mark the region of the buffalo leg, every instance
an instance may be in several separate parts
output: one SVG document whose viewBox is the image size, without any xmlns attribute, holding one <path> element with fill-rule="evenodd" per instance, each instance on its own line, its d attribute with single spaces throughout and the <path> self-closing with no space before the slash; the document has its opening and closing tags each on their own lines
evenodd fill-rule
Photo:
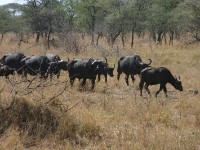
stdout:
<svg viewBox="0 0 200 150">
<path fill-rule="evenodd" d="M 129 76 L 129 74 L 127 74 L 125 78 L 125 80 L 127 84 L 128 87 L 129 85 L 129 80 L 128 82 Z"/>
<path fill-rule="evenodd" d="M 151 95 L 150 92 L 150 90 L 148 88 L 149 84 L 146 83 L 144 87 L 146 91 L 147 91 L 149 95 Z"/>
<path fill-rule="evenodd" d="M 157 91 L 155 96 L 157 97 L 157 96 L 162 89 L 163 89 L 163 85 L 160 85 L 160 87 L 158 91 Z"/>
<path fill-rule="evenodd" d="M 60 70 L 57 74 L 57 79 L 59 79 L 60 75 Z"/>
<path fill-rule="evenodd" d="M 53 76 L 51 71 L 50 76 L 50 81 L 52 81 L 52 78 Z M 48 78 L 48 73 L 47 76 Z"/>
<path fill-rule="evenodd" d="M 91 80 L 91 90 L 95 89 L 94 88 L 96 78 L 95 80 L 95 78 Z"/>
<path fill-rule="evenodd" d="M 140 96 L 142 96 L 142 92 L 144 84 L 145 83 L 141 80 L 139 84 L 140 92 Z"/>
<path fill-rule="evenodd" d="M 86 79 L 84 78 L 83 77 L 82 86 L 85 86 L 86 82 Z"/>
<path fill-rule="evenodd" d="M 134 76 L 135 75 L 131 75 L 132 81 L 134 85 L 135 78 L 134 77 Z"/>
<path fill-rule="evenodd" d="M 102 75 L 98 74 L 98 83 L 100 80 L 100 76 Z"/>
<path fill-rule="evenodd" d="M 164 91 L 166 98 L 167 96 L 167 90 L 166 85 L 163 86 L 163 91 Z"/>
<path fill-rule="evenodd" d="M 118 81 L 119 81 L 121 73 L 122 73 L 119 69 L 118 67 L 117 71 L 118 73 L 117 77 Z"/>
<path fill-rule="evenodd" d="M 71 77 L 70 80 L 71 87 L 72 87 L 75 80 L 75 77 Z"/>
<path fill-rule="evenodd" d="M 105 79 L 105 83 L 107 83 L 107 74 L 104 74 Z"/>
</svg>

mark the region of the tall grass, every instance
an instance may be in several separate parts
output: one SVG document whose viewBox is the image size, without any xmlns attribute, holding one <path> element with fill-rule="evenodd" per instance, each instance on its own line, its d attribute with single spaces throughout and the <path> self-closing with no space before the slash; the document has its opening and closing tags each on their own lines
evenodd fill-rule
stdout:
<svg viewBox="0 0 200 150">
<path fill-rule="evenodd" d="M 27 55 L 36 55 L 48 53 L 58 53 L 63 59 L 84 58 L 88 58 L 92 57 L 99 58 L 107 57 L 110 65 L 117 65 L 117 61 L 122 55 L 139 54 L 146 63 L 150 57 L 153 61 L 151 65 L 156 67 L 161 66 L 169 68 L 173 75 L 180 75 L 184 90 L 183 92 L 176 91 L 171 85 L 166 85 L 169 92 L 167 99 L 162 91 L 156 99 L 154 95 L 160 86 L 150 86 L 151 97 L 145 92 L 143 97 L 140 97 L 138 88 L 139 80 L 138 75 L 134 84 L 130 81 L 130 87 L 126 86 L 124 75 L 122 75 L 120 81 L 117 81 L 117 73 L 115 68 L 114 78 L 108 78 L 108 83 L 106 84 L 103 77 L 101 81 L 95 85 L 95 91 L 90 91 L 90 82 L 87 82 L 86 90 L 80 90 L 80 82 L 76 80 L 73 88 L 70 87 L 68 82 L 62 82 L 68 80 L 68 73 L 64 71 L 58 81 L 55 77 L 52 82 L 47 81 L 42 85 L 52 85 L 45 87 L 40 87 L 27 95 L 26 87 L 28 83 L 12 84 L 21 81 L 21 77 L 16 76 L 8 81 L 0 77 L 0 89 L 2 89 L 0 96 L 0 149 L 23 149 L 27 148 L 40 149 L 142 149 L 198 149 L 200 145 L 200 115 L 199 111 L 200 105 L 200 96 L 198 92 L 200 88 L 199 67 L 200 63 L 199 59 L 200 53 L 198 45 L 191 45 L 177 44 L 172 46 L 164 45 L 156 45 L 150 44 L 148 40 L 143 43 L 138 37 L 134 48 L 130 49 L 128 45 L 123 49 L 119 40 L 113 47 L 109 47 L 102 38 L 98 47 L 89 45 L 89 40 L 82 41 L 83 49 L 78 55 L 71 52 L 66 52 L 57 48 L 46 50 L 42 42 L 35 44 L 32 38 L 28 44 L 22 44 L 21 47 L 17 47 L 17 43 L 10 41 L 10 35 L 7 35 L 0 47 L 0 52 L 1 56 L 7 52 L 20 51 Z M 52 99 L 56 94 L 63 90 L 66 85 L 67 89 L 60 95 Z M 40 82 L 37 79 L 31 86 L 34 88 Z M 28 76 L 29 80 L 34 77 Z"/>
</svg>

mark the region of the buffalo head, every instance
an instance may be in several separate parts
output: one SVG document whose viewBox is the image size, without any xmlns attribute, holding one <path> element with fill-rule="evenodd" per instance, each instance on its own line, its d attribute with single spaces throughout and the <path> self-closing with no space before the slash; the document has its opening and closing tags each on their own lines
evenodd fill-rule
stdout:
<svg viewBox="0 0 200 150">
<path fill-rule="evenodd" d="M 174 86 L 175 88 L 176 89 L 180 91 L 184 91 L 183 90 L 182 84 L 180 80 L 180 76 L 178 76 L 178 80 L 176 76 L 175 76 Z"/>
<path fill-rule="evenodd" d="M 97 60 L 89 59 L 90 66 L 89 67 L 90 72 L 95 72 L 97 74 L 100 70 L 101 64 L 102 63 Z"/>
<path fill-rule="evenodd" d="M 113 72 L 115 68 L 115 63 L 113 68 L 109 67 L 108 66 L 107 72 L 110 77 L 114 77 L 114 76 Z"/>
<path fill-rule="evenodd" d="M 152 62 L 151 58 L 150 60 L 149 58 L 149 63 L 147 64 L 142 62 L 138 63 L 139 67 L 139 69 L 140 71 L 148 67 L 150 67 L 150 65 Z"/>
<path fill-rule="evenodd" d="M 61 61 L 58 61 L 58 64 L 59 68 L 65 71 L 67 71 L 67 65 L 69 61 L 68 62 L 63 60 L 59 60 Z"/>
</svg>

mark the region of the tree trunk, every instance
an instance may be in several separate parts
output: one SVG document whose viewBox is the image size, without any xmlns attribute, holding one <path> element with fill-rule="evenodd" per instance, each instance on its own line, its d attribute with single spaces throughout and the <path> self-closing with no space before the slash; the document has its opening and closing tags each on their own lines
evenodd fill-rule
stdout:
<svg viewBox="0 0 200 150">
<path fill-rule="evenodd" d="M 96 41 L 96 46 L 98 46 L 100 37 L 103 35 L 101 32 L 98 32 L 97 38 Z"/>
<path fill-rule="evenodd" d="M 165 46 L 167 44 L 166 35 L 166 33 L 163 33 L 162 35 L 161 42 L 164 38 Z"/>
<path fill-rule="evenodd" d="M 49 50 L 50 48 L 50 40 L 51 30 L 50 28 L 47 38 L 47 44 Z"/>
<path fill-rule="evenodd" d="M 158 36 L 157 40 L 158 44 L 162 44 L 162 32 L 158 32 Z"/>
<path fill-rule="evenodd" d="M 116 34 L 112 36 L 112 33 L 110 36 L 111 40 L 111 44 L 113 48 L 114 43 L 119 35 L 120 35 L 120 32 L 116 33 Z"/>
<path fill-rule="evenodd" d="M 134 34 L 135 34 L 133 30 L 132 29 L 131 38 L 131 48 L 133 48 L 134 42 Z"/>
<path fill-rule="evenodd" d="M 123 47 L 125 47 L 125 42 L 124 38 L 125 34 L 123 33 L 122 32 L 121 37 Z"/>
<path fill-rule="evenodd" d="M 92 30 L 91 41 L 91 45 L 94 45 L 94 32 Z"/>
<path fill-rule="evenodd" d="M 169 41 L 169 45 L 173 45 L 174 36 L 174 32 L 172 30 L 169 34 L 170 40 Z"/>
<path fill-rule="evenodd" d="M 1 43 L 2 43 L 4 36 L 4 34 L 2 34 L 1 37 Z"/>
<path fill-rule="evenodd" d="M 150 33 L 152 34 L 152 37 L 155 43 L 156 43 L 156 33 L 154 32 Z"/>
<path fill-rule="evenodd" d="M 40 35 L 39 31 L 36 36 L 36 42 L 39 42 Z"/>
</svg>

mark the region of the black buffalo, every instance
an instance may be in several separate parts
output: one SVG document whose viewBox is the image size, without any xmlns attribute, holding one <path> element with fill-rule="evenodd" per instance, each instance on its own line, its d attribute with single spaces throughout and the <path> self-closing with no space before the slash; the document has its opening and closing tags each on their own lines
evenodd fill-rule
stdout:
<svg viewBox="0 0 200 150">
<path fill-rule="evenodd" d="M 181 84 L 180 77 L 178 79 L 171 74 L 170 70 L 166 69 L 168 68 L 161 67 L 157 68 L 149 67 L 150 68 L 145 68 L 145 69 L 141 71 L 140 78 L 141 78 L 140 81 L 139 85 L 140 89 L 140 94 L 142 97 L 142 93 L 143 85 L 146 90 L 147 90 L 148 94 L 150 94 L 150 92 L 148 88 L 149 85 L 153 85 L 160 84 L 160 88 L 156 93 L 156 98 L 157 96 L 161 90 L 163 90 L 167 98 L 167 93 L 166 84 L 169 83 L 176 89 L 182 91 L 183 91 L 182 82 Z M 144 84 L 145 82 L 145 86 Z"/>
<path fill-rule="evenodd" d="M 52 79 L 53 74 L 57 75 L 57 78 L 59 78 L 61 70 L 67 71 L 67 65 L 69 61 L 59 60 L 61 61 L 54 62 L 50 62 L 48 68 L 47 73 L 47 77 L 49 73 L 50 75 L 50 79 Z"/>
<path fill-rule="evenodd" d="M 16 70 L 18 74 L 22 74 L 22 67 L 23 67 L 20 62 L 21 62 L 22 59 L 25 58 L 25 55 L 21 53 L 17 52 L 18 53 L 9 53 L 4 55 L 0 60 L 0 64 L 1 66 L 5 65 L 9 66 L 9 67 L 14 69 Z"/>
<path fill-rule="evenodd" d="M 134 75 L 138 74 L 139 75 L 142 69 L 143 69 L 150 66 L 151 62 L 152 62 L 150 58 L 149 60 L 151 61 L 147 64 L 143 63 L 142 60 L 139 55 L 133 55 L 131 56 L 125 56 L 124 58 L 124 56 L 119 59 L 118 64 L 117 72 L 118 72 L 117 78 L 118 80 L 120 79 L 120 75 L 123 73 L 127 74 L 126 75 L 125 80 L 128 86 L 129 84 L 129 80 L 128 82 L 129 76 L 130 74 L 133 82 L 134 82 L 135 78 L 134 80 Z"/>
<path fill-rule="evenodd" d="M 14 75 L 15 69 L 8 67 L 10 66 L 4 65 L 0 67 L 0 76 L 5 76 L 7 79 L 9 75 Z"/>
<path fill-rule="evenodd" d="M 73 59 L 75 60 L 71 60 L 68 64 L 68 69 L 70 81 L 71 86 L 73 86 L 73 84 L 76 78 L 81 79 L 83 79 L 82 84 L 83 87 L 86 83 L 86 80 L 89 79 L 91 80 L 91 89 L 95 89 L 94 88 L 96 77 L 97 73 L 98 75 L 99 67 L 101 63 L 95 60 L 91 59 Z"/>
<path fill-rule="evenodd" d="M 46 56 L 50 61 L 51 62 L 57 62 L 61 60 L 60 56 L 56 54 L 46 54 Z"/>
<path fill-rule="evenodd" d="M 104 75 L 105 79 L 106 84 L 107 82 L 107 75 L 111 76 L 109 77 L 114 77 L 113 70 L 114 72 L 115 64 L 113 68 L 111 66 L 110 68 L 107 62 L 107 60 L 105 57 L 105 60 L 95 59 L 94 58 L 94 62 L 95 60 L 99 62 L 99 66 L 98 77 L 98 83 L 100 80 L 100 76 L 103 75 Z"/>
<path fill-rule="evenodd" d="M 50 61 L 49 60 L 46 56 L 28 56 L 30 57 L 25 57 L 25 58 L 21 60 L 21 65 L 25 66 L 23 68 L 23 73 L 26 78 L 28 73 L 29 74 L 33 76 L 38 75 L 36 74 L 40 74 L 42 78 L 46 78 L 48 76 L 45 76 L 48 68 L 49 66 Z"/>
<path fill-rule="evenodd" d="M 61 70 L 67 71 L 67 65 L 69 61 L 69 57 L 68 60 L 68 61 L 61 60 L 60 56 L 56 54 L 46 54 L 46 57 L 49 59 L 50 63 L 48 68 L 47 75 L 50 74 L 50 78 L 52 79 L 53 74 L 57 75 L 57 78 L 59 78 Z"/>
</svg>

